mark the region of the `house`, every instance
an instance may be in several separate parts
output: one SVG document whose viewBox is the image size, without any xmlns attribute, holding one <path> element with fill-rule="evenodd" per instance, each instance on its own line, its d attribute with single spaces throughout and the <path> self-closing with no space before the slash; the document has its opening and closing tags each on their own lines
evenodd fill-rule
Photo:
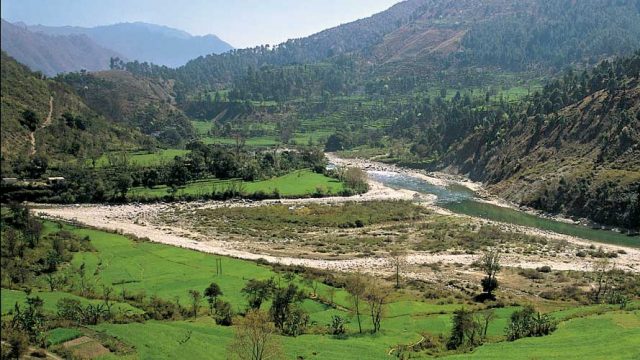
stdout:
<svg viewBox="0 0 640 360">
<path fill-rule="evenodd" d="M 5 185 L 12 185 L 17 183 L 18 181 L 18 179 L 17 178 L 9 177 L 7 178 L 2 178 L 2 184 Z"/>
<path fill-rule="evenodd" d="M 47 180 L 47 184 L 51 185 L 55 185 L 59 184 L 64 183 L 65 179 L 64 177 L 48 177 Z"/>
</svg>

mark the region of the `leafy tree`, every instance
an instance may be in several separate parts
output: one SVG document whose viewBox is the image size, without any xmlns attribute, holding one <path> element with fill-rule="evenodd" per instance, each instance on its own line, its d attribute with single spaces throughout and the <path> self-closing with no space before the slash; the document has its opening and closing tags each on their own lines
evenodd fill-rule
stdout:
<svg viewBox="0 0 640 360">
<path fill-rule="evenodd" d="M 245 286 L 241 291 L 247 298 L 251 309 L 259 309 L 262 303 L 270 298 L 273 293 L 274 289 L 274 284 L 273 279 L 265 280 L 258 280 L 252 279 L 247 282 Z"/>
<path fill-rule="evenodd" d="M 23 311 L 16 302 L 14 309 L 14 315 L 12 321 L 11 319 L 12 328 L 25 332 L 28 335 L 31 342 L 40 344 L 44 339 L 45 322 L 46 318 L 43 311 L 43 306 L 44 302 L 41 298 L 36 296 L 37 297 L 27 297 L 26 301 L 27 305 Z"/>
<path fill-rule="evenodd" d="M 484 331 L 482 326 L 472 311 L 462 308 L 454 312 L 453 325 L 446 348 L 454 350 L 463 347 L 473 348 L 474 347 L 481 344 Z"/>
<path fill-rule="evenodd" d="M 486 293 L 489 298 L 494 298 L 493 291 L 498 288 L 498 283 L 496 275 L 501 269 L 500 260 L 500 255 L 497 250 L 493 250 L 484 254 L 480 261 L 480 266 L 486 275 L 481 282 L 483 289 Z"/>
<path fill-rule="evenodd" d="M 304 293 L 295 285 L 290 283 L 285 287 L 275 287 L 273 293 L 272 304 L 269 312 L 277 329 L 288 335 L 296 335 L 299 327 L 305 324 L 304 317 L 300 309 L 294 308 L 294 304 L 299 303 L 305 298 Z"/>
<path fill-rule="evenodd" d="M 216 300 L 214 307 L 214 318 L 215 322 L 219 325 L 228 326 L 232 325 L 233 319 L 233 311 L 230 303 L 220 300 Z"/>
<path fill-rule="evenodd" d="M 25 110 L 22 114 L 22 119 L 21 117 L 20 122 L 21 124 L 32 132 L 33 132 L 37 129 L 39 122 L 38 116 L 37 115 L 34 111 L 30 110 Z"/>
<path fill-rule="evenodd" d="M 206 297 L 209 304 L 210 310 L 210 314 L 213 314 L 213 310 L 215 304 L 216 306 L 217 297 L 223 295 L 223 293 L 220 288 L 216 283 L 212 282 L 204 291 L 204 296 Z"/>
</svg>

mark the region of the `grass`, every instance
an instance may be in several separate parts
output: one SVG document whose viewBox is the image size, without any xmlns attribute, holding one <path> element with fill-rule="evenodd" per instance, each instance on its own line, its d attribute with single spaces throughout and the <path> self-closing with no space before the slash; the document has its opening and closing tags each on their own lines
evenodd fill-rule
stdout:
<svg viewBox="0 0 640 360">
<path fill-rule="evenodd" d="M 272 194 L 277 189 L 280 195 L 286 197 L 309 196 L 316 192 L 317 188 L 322 188 L 325 193 L 330 194 L 336 194 L 343 190 L 343 184 L 337 180 L 308 170 L 300 170 L 278 177 L 266 180 L 250 182 L 235 180 L 226 180 L 212 179 L 194 182 L 190 183 L 179 189 L 176 195 L 198 195 L 209 194 L 215 189 L 219 191 L 223 191 L 230 186 L 239 186 L 245 194 L 252 194 L 260 191 L 266 194 Z M 131 189 L 128 196 L 161 197 L 167 195 L 168 186 L 160 186 L 152 189 L 140 187 Z"/>
<path fill-rule="evenodd" d="M 164 149 L 156 152 L 146 152 L 142 151 L 130 152 L 119 152 L 102 155 L 96 162 L 96 167 L 105 167 L 110 165 L 109 157 L 112 157 L 116 162 L 120 163 L 126 161 L 128 164 L 138 166 L 152 166 L 161 164 L 172 160 L 177 156 L 184 156 L 190 152 L 189 150 L 177 149 Z"/>
<path fill-rule="evenodd" d="M 57 345 L 77 338 L 82 336 L 84 334 L 80 330 L 73 328 L 57 328 L 47 332 L 47 341 L 49 345 Z"/>
<path fill-rule="evenodd" d="M 451 358 L 460 359 L 504 359 L 507 353 L 509 359 L 626 359 L 640 359 L 640 311 L 634 312 L 611 312 L 606 314 L 574 319 L 560 324 L 558 329 L 552 335 L 539 338 L 527 338 L 512 342 L 503 342 L 484 345 L 472 353 L 458 356 Z"/>
<path fill-rule="evenodd" d="M 91 300 L 69 293 L 57 291 L 53 292 L 41 291 L 32 291 L 30 295 L 31 297 L 37 296 L 44 300 L 44 310 L 49 313 L 54 314 L 57 310 L 56 305 L 58 301 L 64 298 L 69 298 L 78 300 L 85 306 L 90 303 L 93 304 L 99 304 L 104 302 L 101 300 Z M 22 291 L 12 290 L 4 288 L 0 290 L 1 299 L 0 306 L 2 314 L 4 315 L 13 310 L 15 302 L 23 306 L 26 302 L 27 294 Z M 115 303 L 113 309 L 116 310 L 129 311 L 133 313 L 142 313 L 142 310 L 136 308 L 126 303 Z"/>
<path fill-rule="evenodd" d="M 188 289 L 203 289 L 212 281 L 218 283 L 224 293 L 223 299 L 232 303 L 235 311 L 244 310 L 246 302 L 240 291 L 248 279 L 280 278 L 271 267 L 244 260 L 220 257 L 180 248 L 140 241 L 134 241 L 124 236 L 95 230 L 65 226 L 65 229 L 81 236 L 89 236 L 95 251 L 75 254 L 73 262 L 76 266 L 84 262 L 88 273 L 95 273 L 95 287 L 104 284 L 114 286 L 118 295 L 123 289 L 130 293 L 154 294 L 165 299 L 178 299 L 183 305 L 188 303 Z M 414 343 L 420 339 L 420 334 L 425 331 L 435 334 L 447 334 L 450 330 L 452 312 L 463 304 L 437 304 L 433 301 L 422 300 L 408 292 L 393 294 L 382 322 L 382 332 L 376 335 L 356 333 L 356 320 L 346 312 L 309 299 L 303 302 L 302 307 L 311 314 L 312 328 L 325 328 L 335 314 L 351 319 L 347 327 L 350 335 L 341 340 L 329 335 L 308 334 L 297 337 L 279 337 L 288 358 L 302 357 L 306 359 L 388 359 L 388 353 L 395 345 Z M 567 355 L 571 358 L 598 358 L 603 354 L 613 354 L 619 358 L 632 358 L 639 338 L 640 320 L 638 311 L 628 312 L 613 311 L 602 315 L 591 315 L 561 324 L 557 332 L 548 337 L 522 340 L 513 343 L 501 342 L 488 344 L 465 356 L 481 358 L 504 358 L 505 353 L 514 358 L 530 358 L 530 354 L 540 354 L 541 358 L 555 358 Z M 105 323 L 90 327 L 103 335 L 115 337 L 135 347 L 139 359 L 201 358 L 227 359 L 226 348 L 233 336 L 233 328 L 218 326 L 207 316 L 200 316 L 197 320 L 175 321 L 149 321 L 142 323 L 116 324 Z M 496 317 L 489 326 L 489 340 L 500 341 L 508 319 L 514 307 L 496 309 Z M 62 328 L 48 332 L 49 341 L 54 345 L 79 336 L 79 330 L 71 328 Z M 15 300 L 23 297 L 25 293 L 2 289 L 3 309 Z M 70 294 L 37 292 L 45 301 L 45 308 L 51 310 L 56 299 Z M 342 307 L 350 306 L 344 289 L 337 289 L 335 300 Z M 223 274 L 215 275 L 215 258 L 222 258 Z M 364 308 L 362 319 L 365 331 L 371 328 L 370 321 Z M 317 292 L 325 297 L 330 287 L 320 283 Z M 45 222 L 45 233 L 56 230 L 53 223 Z M 310 292 L 298 276 L 294 281 Z M 558 318 L 571 315 L 565 311 L 558 313 Z M 106 359 L 122 358 L 111 353 Z M 613 345 L 620 351 L 613 352 Z"/>
</svg>

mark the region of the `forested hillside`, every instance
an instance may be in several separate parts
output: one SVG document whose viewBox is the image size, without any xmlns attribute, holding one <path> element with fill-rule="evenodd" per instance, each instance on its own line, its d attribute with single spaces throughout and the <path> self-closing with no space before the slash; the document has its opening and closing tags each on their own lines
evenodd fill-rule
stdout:
<svg viewBox="0 0 640 360">
<path fill-rule="evenodd" d="M 291 40 L 273 47 L 263 46 L 195 59 L 177 70 L 137 62 L 124 65 L 127 70 L 140 74 L 176 79 L 176 90 L 186 95 L 201 91 L 234 86 L 254 80 L 253 75 L 264 67 L 270 68 L 303 64 L 324 63 L 336 68 L 336 72 L 349 71 L 362 87 L 373 81 L 399 81 L 406 77 L 413 87 L 422 83 L 455 77 L 456 81 L 471 81 L 476 77 L 493 70 L 553 74 L 569 65 L 594 65 L 604 57 L 627 54 L 640 45 L 640 6 L 638 0 L 586 0 L 582 1 L 558 0 L 543 1 L 537 0 L 514 1 L 502 0 L 484 1 L 408 0 L 371 17 L 329 29 L 306 38 Z M 306 83 L 292 78 L 281 84 L 283 94 Z M 312 70 L 303 75 L 323 82 L 327 74 Z M 462 80 L 454 74 L 472 69 Z M 342 84 L 338 88 L 343 92 L 348 84 Z M 349 92 L 357 91 L 358 87 L 352 87 Z M 270 92 L 265 88 L 260 93 Z"/>
<path fill-rule="evenodd" d="M 137 76 L 125 71 L 110 71 L 91 73 L 80 72 L 68 74 L 60 77 L 60 80 L 72 85 L 89 107 L 106 117 L 122 124 L 133 127 L 146 134 L 156 136 L 161 142 L 175 146 L 182 144 L 193 137 L 194 131 L 187 117 L 175 105 L 174 95 L 171 81 L 158 80 Z"/>
<path fill-rule="evenodd" d="M 560 79 L 549 84 L 524 105 L 521 112 L 501 113 L 478 125 L 463 139 L 452 145 L 444 156 L 442 162 L 459 172 L 469 174 L 471 178 L 492 184 L 493 189 L 515 202 L 551 212 L 561 212 L 589 218 L 602 223 L 638 228 L 640 220 L 640 52 L 633 57 L 621 59 L 614 62 L 605 61 L 592 71 L 580 73 L 570 72 Z"/>
<path fill-rule="evenodd" d="M 34 73 L 2 52 L 1 82 L 2 92 L 1 102 L 2 106 L 2 175 L 10 175 L 12 171 L 23 172 L 25 177 L 36 177 L 46 169 L 49 160 L 98 156 L 104 152 L 114 148 L 132 148 L 151 140 L 136 131 L 112 124 L 85 105 L 69 86 L 54 80 L 43 78 L 41 74 Z"/>
</svg>

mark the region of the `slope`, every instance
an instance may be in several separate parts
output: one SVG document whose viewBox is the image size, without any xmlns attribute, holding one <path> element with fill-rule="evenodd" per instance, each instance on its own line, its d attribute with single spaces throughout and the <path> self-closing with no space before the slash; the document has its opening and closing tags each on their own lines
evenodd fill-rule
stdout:
<svg viewBox="0 0 640 360">
<path fill-rule="evenodd" d="M 638 229 L 640 222 L 640 52 L 634 56 L 612 62 L 604 62 L 591 72 L 581 74 L 569 73 L 559 80 L 549 84 L 527 104 L 524 113 L 480 126 L 458 143 L 453 145 L 443 159 L 443 165 L 455 171 L 467 174 L 473 179 L 489 183 L 494 191 L 517 203 L 551 212 L 568 214 L 589 218 L 601 223 Z"/>
<path fill-rule="evenodd" d="M 61 79 L 72 86 L 90 108 L 104 116 L 124 125 L 134 127 L 146 134 L 155 136 L 165 143 L 172 145 L 177 145 L 184 141 L 191 139 L 195 134 L 193 127 L 182 111 L 175 107 L 175 95 L 173 89 L 173 82 L 137 76 L 125 71 L 113 70 L 93 73 L 75 73 L 64 75 Z"/>
<path fill-rule="evenodd" d="M 1 79 L 1 100 L 2 120 L 1 124 L 2 160 L 10 162 L 2 167 L 3 175 L 10 174 L 12 168 L 19 169 L 21 164 L 29 160 L 33 148 L 30 138 L 34 138 L 38 158 L 62 160 L 97 155 L 111 148 L 136 147 L 148 140 L 138 132 L 109 123 L 86 106 L 82 100 L 66 85 L 55 80 L 42 78 L 40 74 L 35 74 L 2 51 Z"/>
</svg>

